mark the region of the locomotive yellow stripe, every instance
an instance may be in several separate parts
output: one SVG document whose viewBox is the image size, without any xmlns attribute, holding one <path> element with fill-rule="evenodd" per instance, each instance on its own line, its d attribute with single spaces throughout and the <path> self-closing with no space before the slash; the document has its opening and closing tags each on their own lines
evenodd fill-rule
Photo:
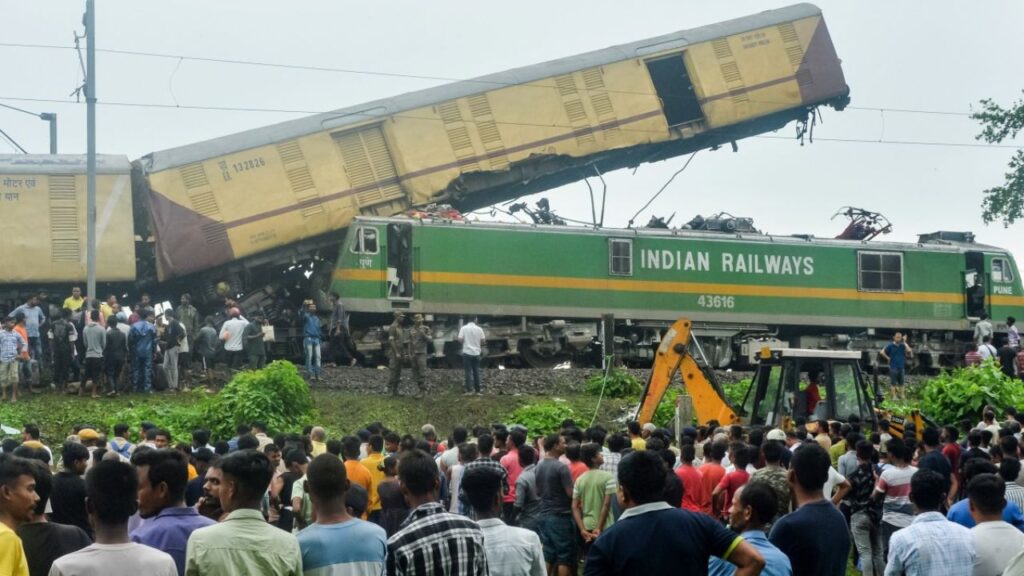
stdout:
<svg viewBox="0 0 1024 576">
<path fill-rule="evenodd" d="M 692 282 L 573 278 L 567 277 L 484 274 L 426 271 L 414 273 L 414 281 L 439 284 L 458 284 L 462 285 L 573 289 L 632 292 L 705 294 L 747 296 L 826 299 L 839 300 L 893 301 L 939 303 L 962 305 L 965 299 L 959 294 L 924 292 L 884 293 L 859 291 L 853 289 L 813 288 Z M 385 272 L 377 270 L 336 270 L 333 277 L 338 280 L 349 280 L 385 282 Z M 1001 299 L 1014 299 L 1024 301 L 1021 297 L 1000 296 Z M 993 304 L 1002 303 L 993 297 Z"/>
<path fill-rule="evenodd" d="M 991 305 L 1002 306 L 1024 306 L 1024 296 L 1002 295 L 990 295 L 989 300 Z"/>
</svg>

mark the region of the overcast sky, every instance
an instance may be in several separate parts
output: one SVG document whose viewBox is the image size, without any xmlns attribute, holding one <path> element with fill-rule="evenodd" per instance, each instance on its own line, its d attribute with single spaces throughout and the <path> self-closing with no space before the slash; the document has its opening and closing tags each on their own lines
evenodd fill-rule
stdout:
<svg viewBox="0 0 1024 576">
<path fill-rule="evenodd" d="M 893 240 L 914 240 L 918 233 L 940 230 L 975 230 L 979 241 L 1012 249 L 1024 266 L 1023 226 L 984 225 L 980 217 L 981 190 L 1001 183 L 1013 149 L 974 146 L 978 126 L 964 114 L 988 96 L 1007 104 L 1020 97 L 1024 82 L 1018 57 L 1024 52 L 1024 3 L 1014 0 L 977 3 L 947 2 L 819 1 L 851 89 L 852 108 L 838 114 L 826 108 L 813 145 L 792 142 L 793 124 L 770 137 L 741 140 L 738 151 L 702 151 L 637 221 L 676 213 L 674 224 L 720 211 L 754 218 L 759 229 L 775 234 L 806 233 L 833 237 L 845 224 L 828 220 L 840 206 L 851 205 L 882 211 L 894 224 Z M 498 3 L 462 0 L 345 2 L 337 1 L 202 0 L 153 2 L 97 0 L 98 48 L 453 78 L 468 78 L 733 18 L 785 5 L 773 2 L 559 0 Z M 114 105 L 123 103 L 325 111 L 442 83 L 437 81 L 380 75 L 283 69 L 102 53 L 98 56 L 98 148 L 101 153 L 125 154 L 129 157 L 294 118 L 303 113 L 170 109 Z M 85 153 L 85 104 L 23 101 L 10 98 L 67 99 L 83 77 L 74 50 L 0 46 L 0 102 L 37 112 L 54 111 L 60 116 L 60 153 Z M 84 10 L 84 0 L 0 0 L 1 42 L 70 46 Z M 621 226 L 686 162 L 684 157 L 606 175 L 609 191 L 606 225 Z M 30 116 L 0 108 L 0 127 L 32 153 L 48 151 L 47 124 Z M 578 183 L 544 193 L 558 214 L 589 222 L 591 209 L 585 184 Z M 900 112 L 896 109 L 959 113 L 931 114 Z M 13 149 L 0 140 L 0 154 Z"/>
</svg>

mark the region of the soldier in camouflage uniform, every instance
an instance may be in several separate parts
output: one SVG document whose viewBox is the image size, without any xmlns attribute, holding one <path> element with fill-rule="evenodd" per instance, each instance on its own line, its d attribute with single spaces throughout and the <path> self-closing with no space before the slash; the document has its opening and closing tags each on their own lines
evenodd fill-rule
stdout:
<svg viewBox="0 0 1024 576">
<path fill-rule="evenodd" d="M 396 310 L 394 314 L 394 320 L 388 329 L 388 338 L 389 376 L 389 387 L 391 396 L 397 396 L 400 381 L 403 362 L 407 359 L 409 348 L 409 331 L 402 325 L 405 317 L 404 313 Z"/>
<path fill-rule="evenodd" d="M 422 314 L 414 314 L 414 325 L 409 331 L 409 339 L 412 355 L 412 367 L 415 380 L 421 395 L 426 391 L 425 379 L 426 377 L 428 345 L 431 340 L 431 329 L 424 324 L 424 318 Z"/>
</svg>

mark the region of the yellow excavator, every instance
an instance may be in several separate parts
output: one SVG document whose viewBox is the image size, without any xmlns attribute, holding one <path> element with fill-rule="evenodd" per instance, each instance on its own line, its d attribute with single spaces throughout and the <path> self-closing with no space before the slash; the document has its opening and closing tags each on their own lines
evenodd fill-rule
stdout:
<svg viewBox="0 0 1024 576">
<path fill-rule="evenodd" d="M 907 422 L 914 422 L 918 436 L 930 422 L 917 411 L 905 416 L 893 414 L 875 407 L 876 394 L 860 369 L 861 352 L 851 351 L 782 348 L 761 350 L 757 368 L 741 405 L 733 406 L 727 399 L 712 370 L 699 365 L 695 356 L 701 350 L 692 333 L 692 322 L 687 319 L 679 319 L 669 328 L 657 350 L 653 367 L 642 395 L 637 417 L 641 424 L 651 421 L 655 411 L 678 373 L 685 391 L 679 397 L 679 415 L 687 423 L 694 418 L 701 426 L 713 420 L 723 425 L 765 426 L 793 429 L 797 419 L 806 420 L 809 430 L 827 421 L 848 421 L 854 414 L 869 428 L 882 419 L 889 420 L 891 435 L 902 438 Z"/>
</svg>

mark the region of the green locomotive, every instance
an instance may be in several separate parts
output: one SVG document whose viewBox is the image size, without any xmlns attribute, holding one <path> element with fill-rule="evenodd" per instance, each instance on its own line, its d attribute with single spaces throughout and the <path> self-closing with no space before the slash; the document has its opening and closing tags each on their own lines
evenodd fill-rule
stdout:
<svg viewBox="0 0 1024 576">
<path fill-rule="evenodd" d="M 379 321 L 396 309 L 432 315 L 436 353 L 457 360 L 454 336 L 464 315 L 480 315 L 488 332 L 489 357 L 521 359 L 533 366 L 548 366 L 593 352 L 604 314 L 614 314 L 616 351 L 627 362 L 650 360 L 659 331 L 681 315 L 692 319 L 711 363 L 721 367 L 745 364 L 763 345 L 862 350 L 869 362 L 897 329 L 909 335 L 918 365 L 926 368 L 960 362 L 974 322 L 983 314 L 999 320 L 1014 315 L 1024 298 L 1016 263 L 1006 250 L 976 243 L 970 232 L 939 232 L 921 236 L 918 243 L 825 239 L 803 236 L 764 235 L 754 230 L 735 232 L 657 229 L 611 229 L 398 218 L 356 218 L 348 232 L 333 275 L 332 289 L 339 293 L 348 310 Z M 372 334 L 364 342 L 380 346 Z"/>
</svg>

